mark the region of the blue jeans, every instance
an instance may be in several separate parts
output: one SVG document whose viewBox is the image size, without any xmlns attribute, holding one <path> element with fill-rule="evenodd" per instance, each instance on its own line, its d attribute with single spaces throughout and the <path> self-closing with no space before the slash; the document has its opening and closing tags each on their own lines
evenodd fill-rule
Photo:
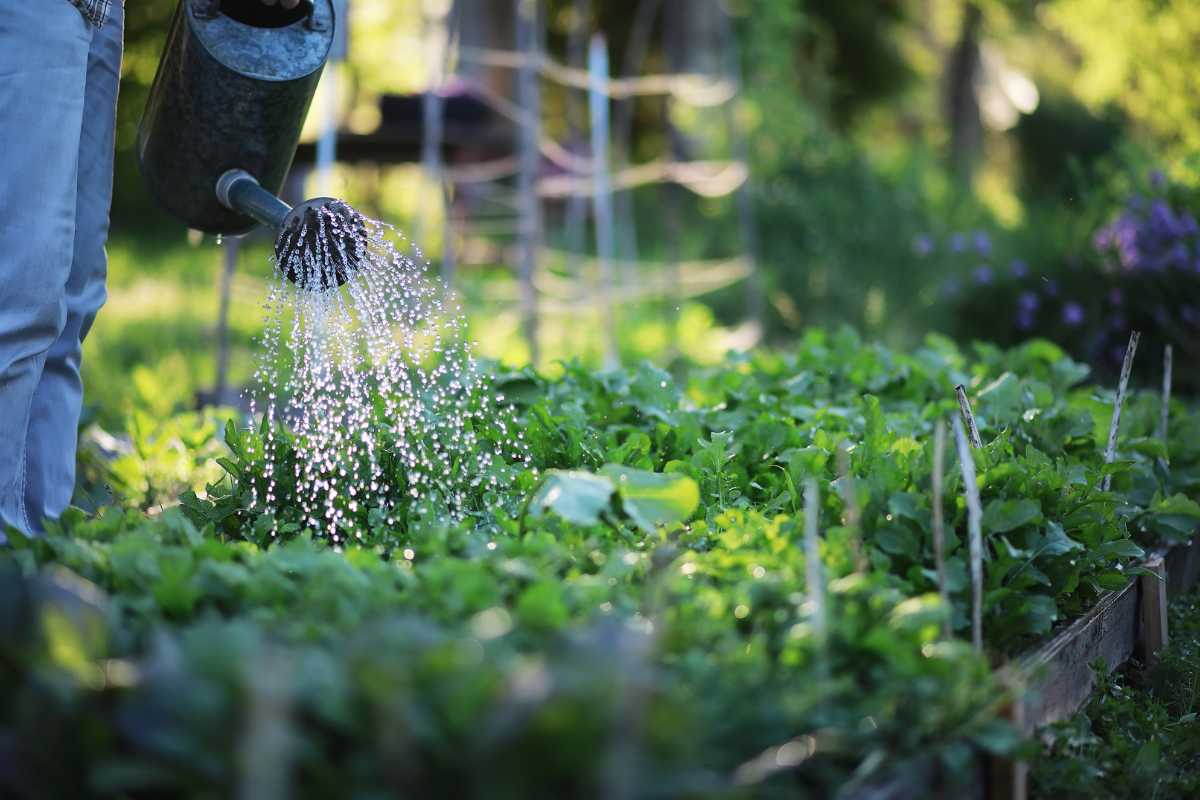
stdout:
<svg viewBox="0 0 1200 800">
<path fill-rule="evenodd" d="M 41 529 L 43 519 L 57 517 L 69 504 L 74 487 L 78 423 L 82 406 L 81 344 L 106 296 L 107 261 L 105 251 L 112 187 L 115 113 L 122 45 L 123 14 L 120 2 L 114 2 L 108 22 L 96 31 L 68 0 L 0 0 L 0 521 L 31 533 Z"/>
</svg>

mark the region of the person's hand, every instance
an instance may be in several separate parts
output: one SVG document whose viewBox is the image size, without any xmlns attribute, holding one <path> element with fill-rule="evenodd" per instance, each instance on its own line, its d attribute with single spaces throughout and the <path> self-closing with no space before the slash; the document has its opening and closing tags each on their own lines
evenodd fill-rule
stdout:
<svg viewBox="0 0 1200 800">
<path fill-rule="evenodd" d="M 279 4 L 284 8 L 289 9 L 295 8 L 299 4 L 300 0 L 278 0 Z M 276 0 L 260 0 L 264 5 L 273 6 L 276 4 Z"/>
</svg>

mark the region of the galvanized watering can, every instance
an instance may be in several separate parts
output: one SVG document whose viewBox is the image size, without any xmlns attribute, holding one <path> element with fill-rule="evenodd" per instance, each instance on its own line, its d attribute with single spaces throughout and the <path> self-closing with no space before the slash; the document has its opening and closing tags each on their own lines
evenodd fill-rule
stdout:
<svg viewBox="0 0 1200 800">
<path fill-rule="evenodd" d="M 260 0 L 180 0 L 139 130 L 138 151 L 141 170 L 153 196 L 171 214 L 190 227 L 209 233 L 234 235 L 247 232 L 260 222 L 280 231 L 297 223 L 306 214 L 335 201 L 318 197 L 292 209 L 276 197 L 294 157 L 300 133 L 334 37 L 335 18 L 331 0 L 302 0 L 295 9 L 264 5 Z"/>
</svg>

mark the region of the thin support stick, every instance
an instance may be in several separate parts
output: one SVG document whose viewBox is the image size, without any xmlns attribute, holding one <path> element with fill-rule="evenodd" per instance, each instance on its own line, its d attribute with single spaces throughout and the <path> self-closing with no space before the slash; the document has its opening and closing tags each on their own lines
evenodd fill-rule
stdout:
<svg viewBox="0 0 1200 800">
<path fill-rule="evenodd" d="M 1169 410 L 1172 385 L 1173 351 L 1172 345 L 1168 344 L 1164 347 L 1163 362 L 1163 373 L 1160 418 L 1156 437 L 1162 442 L 1165 450 L 1167 444 L 1169 417 Z M 1164 470 L 1169 464 L 1169 455 L 1159 461 Z"/>
<path fill-rule="evenodd" d="M 1113 464 L 1116 455 L 1120 418 L 1136 351 L 1140 336 L 1140 332 L 1132 330 L 1125 354 L 1119 380 L 1117 392 L 1115 396 L 1107 445 L 1104 458 L 1104 464 Z M 1111 473 L 1104 476 L 1102 483 L 1102 490 L 1107 492 L 1111 484 Z"/>
<path fill-rule="evenodd" d="M 944 546 L 944 524 L 943 491 L 945 436 L 945 423 L 939 418 L 935 424 L 934 433 L 932 467 L 932 531 L 939 592 L 946 614 L 943 624 L 943 635 L 948 638 L 952 635 L 952 611 L 945 567 Z"/>
<path fill-rule="evenodd" d="M 970 442 L 973 447 L 978 448 L 982 448 L 982 443 L 974 415 L 968 398 L 964 386 L 961 384 L 955 387 L 955 390 L 961 412 L 966 424 Z"/>
<path fill-rule="evenodd" d="M 809 478 L 805 481 L 804 492 L 804 536 L 806 579 L 808 590 L 808 596 L 812 611 L 812 624 L 820 652 L 823 660 L 827 639 L 824 580 L 819 548 L 819 490 L 815 479 Z"/>
<path fill-rule="evenodd" d="M 973 458 L 961 420 L 955 417 L 954 428 L 967 508 L 971 581 L 972 585 L 972 641 L 976 650 L 981 651 L 983 647 L 982 632 L 982 599 L 983 579 L 982 560 L 983 548 L 981 528 L 982 513 Z"/>
<path fill-rule="evenodd" d="M 609 98 L 602 90 L 609 77 L 609 65 L 607 45 L 604 35 L 598 34 L 591 38 L 589 49 L 589 73 L 591 80 L 589 98 L 593 168 L 593 195 L 596 245 L 601 274 L 601 286 L 600 299 L 604 330 L 604 358 L 606 367 L 616 366 L 618 362 L 616 335 L 617 329 L 613 307 L 614 281 L 613 251 L 614 245 L 613 204 L 609 171 Z"/>
<path fill-rule="evenodd" d="M 537 291 L 534 282 L 542 234 L 541 203 L 536 189 L 540 162 L 538 145 L 541 135 L 541 102 L 537 63 L 541 56 L 539 5 L 538 0 L 518 0 L 516 26 L 518 49 L 525 58 L 517 74 L 517 90 L 520 106 L 526 117 L 526 124 L 519 126 L 520 166 L 518 177 L 518 201 L 520 205 L 520 225 L 521 259 L 519 271 L 522 323 L 523 332 L 530 350 L 530 362 L 535 365 L 539 362 L 538 317 Z"/>
<path fill-rule="evenodd" d="M 842 500 L 845 511 L 845 524 L 850 534 L 850 542 L 858 572 L 865 572 L 869 565 L 861 539 L 861 511 L 858 504 L 854 479 L 851 473 L 849 451 L 844 441 L 837 449 L 837 463 Z"/>
</svg>

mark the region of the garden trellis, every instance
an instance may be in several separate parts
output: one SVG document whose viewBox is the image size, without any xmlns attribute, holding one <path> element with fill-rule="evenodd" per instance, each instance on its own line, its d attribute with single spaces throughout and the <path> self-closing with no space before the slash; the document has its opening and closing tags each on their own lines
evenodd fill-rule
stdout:
<svg viewBox="0 0 1200 800">
<path fill-rule="evenodd" d="M 764 302 L 755 249 L 745 138 L 732 111 L 742 86 L 730 20 L 713 0 L 714 32 L 703 45 L 724 52 L 716 67 L 679 62 L 671 72 L 612 77 L 604 35 L 589 29 L 584 7 L 571 34 L 591 43 L 567 55 L 584 60 L 580 65 L 563 63 L 546 53 L 543 6 L 541 0 L 513 0 L 513 49 L 479 46 L 464 39 L 463 14 L 472 11 L 466 1 L 423 7 L 420 40 L 428 75 L 421 99 L 420 165 L 437 192 L 419 208 L 413 227 L 417 243 L 441 239 L 440 272 L 447 283 L 461 285 L 463 271 L 497 262 L 514 265 L 516 281 L 487 287 L 485 302 L 517 310 L 521 333 L 536 364 L 539 356 L 539 319 L 592 317 L 601 333 L 605 363 L 616 363 L 621 306 L 650 303 L 661 304 L 673 322 L 683 301 L 739 285 L 745 286 L 747 323 L 730 344 L 746 347 L 759 339 Z M 463 84 L 457 72 L 464 67 L 512 72 L 515 98 L 481 80 L 468 81 L 469 92 L 512 127 L 515 134 L 511 151 L 481 160 L 453 163 L 443 157 L 447 86 Z M 706 199 L 733 197 L 739 243 L 724 257 L 688 258 L 679 250 L 679 204 L 685 196 Z M 732 151 L 727 158 L 690 158 L 677 147 L 682 137 L 669 118 L 672 107 L 718 110 Z M 661 98 L 671 152 L 641 163 L 629 163 L 630 114 L 626 104 L 640 98 Z M 322 120 L 313 158 L 319 192 L 328 193 L 338 152 L 337 100 L 344 46 L 331 66 L 322 89 Z M 655 259 L 639 254 L 630 193 L 663 186 L 668 251 Z M 555 141 L 542 126 L 542 85 L 553 85 L 588 109 L 585 131 L 576 120 L 568 142 Z M 565 205 L 563 243 L 547 240 L 546 203 Z M 226 307 L 238 242 L 230 242 L 219 285 L 221 308 Z M 649 27 L 661 16 L 666 29 L 670 10 L 660 3 L 643 2 L 638 24 Z M 688 51 L 700 46 L 676 30 L 668 47 Z M 644 50 L 651 30 L 643 26 L 633 34 Z M 227 339 L 226 323 L 218 322 L 218 342 Z M 589 216 L 594 232 L 590 249 L 586 232 Z M 216 392 L 228 395 L 221 378 Z M 217 361 L 228 362 L 222 346 Z"/>
<path fill-rule="evenodd" d="M 470 86 L 489 107 L 516 127 L 518 148 L 514 155 L 466 166 L 444 166 L 433 177 L 444 185 L 443 199 L 454 197 L 463 184 L 503 212 L 478 220 L 465 215 L 448 224 L 443 256 L 447 278 L 469 265 L 471 251 L 496 255 L 494 247 L 466 246 L 467 239 L 516 234 L 518 274 L 516 298 L 503 291 L 498 300 L 518 302 L 524 335 L 532 353 L 538 353 L 538 318 L 542 315 L 575 315 L 590 308 L 599 318 L 606 334 L 606 361 L 616 359 L 615 329 L 619 323 L 613 305 L 659 299 L 675 306 L 683 299 L 741 283 L 747 286 L 750 323 L 757 332 L 763 305 L 752 243 L 753 220 L 747 193 L 749 170 L 735 114 L 725 112 L 723 119 L 736 152 L 728 159 L 681 159 L 672 154 L 640 164 L 616 164 L 612 158 L 627 152 L 626 132 L 612 132 L 610 107 L 613 102 L 654 96 L 700 108 L 732 108 L 741 86 L 734 61 L 726 64 L 726 74 L 709 75 L 687 72 L 611 77 L 604 37 L 592 34 L 583 66 L 562 63 L 546 54 L 541 3 L 521 0 L 514 5 L 516 41 L 512 51 L 463 42 L 460 31 L 443 38 L 448 44 L 439 81 L 451 79 L 453 63 L 514 72 L 517 101 L 479 80 Z M 620 252 L 618 240 L 624 227 L 633 227 L 628 208 L 613 203 L 613 194 L 659 185 L 677 185 L 704 199 L 736 196 L 742 252 L 724 258 L 651 260 Z M 587 154 L 580 154 L 578 144 L 557 142 L 543 130 L 539 81 L 588 98 L 589 144 Z M 568 226 L 578 226 L 580 202 L 590 203 L 595 231 L 595 258 L 581 252 L 577 229 L 565 250 L 546 245 L 542 203 L 561 200 L 569 204 Z M 435 152 L 440 126 L 427 115 L 425 152 Z M 721 15 L 722 40 L 713 46 L 727 46 L 731 24 L 714 2 L 714 12 Z M 571 265 L 566 277 L 546 267 L 549 262 Z M 651 24 L 655 13 L 667 13 L 650 4 L 642 24 Z M 516 178 L 515 191 L 498 184 Z M 542 164 L 551 165 L 557 172 L 542 175 Z M 462 12 L 457 3 L 450 12 L 451 19 Z M 587 25 L 582 14 L 575 25 Z"/>
</svg>

